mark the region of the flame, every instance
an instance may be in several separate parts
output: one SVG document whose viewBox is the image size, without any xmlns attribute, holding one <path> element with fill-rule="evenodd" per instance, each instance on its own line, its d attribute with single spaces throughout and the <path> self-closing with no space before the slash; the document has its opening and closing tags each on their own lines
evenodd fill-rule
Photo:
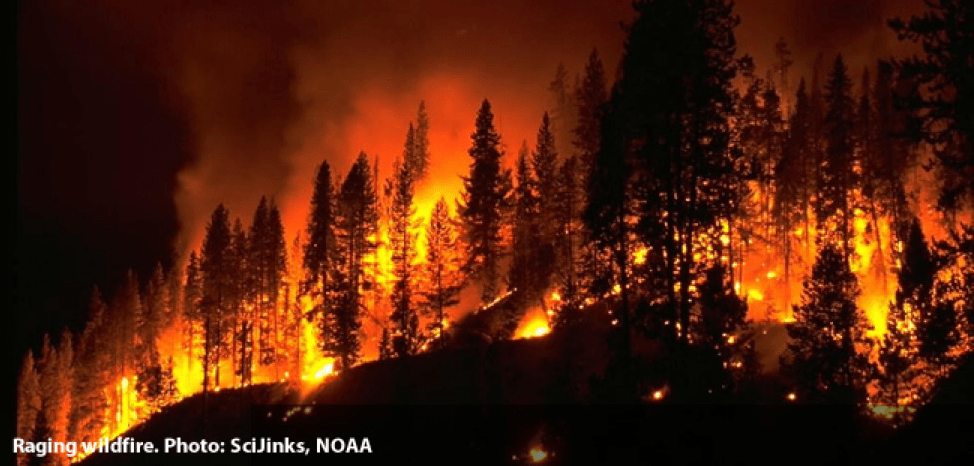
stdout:
<svg viewBox="0 0 974 466">
<path fill-rule="evenodd" d="M 320 381 L 326 377 L 333 374 L 334 368 L 334 358 L 326 358 L 319 370 L 314 373 L 313 380 Z"/>
<path fill-rule="evenodd" d="M 548 457 L 547 452 L 543 450 L 540 446 L 535 446 L 529 451 L 529 455 L 532 461 L 536 463 L 543 461 Z"/>
<path fill-rule="evenodd" d="M 515 332 L 515 338 L 522 339 L 542 337 L 546 335 L 550 332 L 549 323 L 547 317 L 538 307 L 526 313 Z"/>
</svg>

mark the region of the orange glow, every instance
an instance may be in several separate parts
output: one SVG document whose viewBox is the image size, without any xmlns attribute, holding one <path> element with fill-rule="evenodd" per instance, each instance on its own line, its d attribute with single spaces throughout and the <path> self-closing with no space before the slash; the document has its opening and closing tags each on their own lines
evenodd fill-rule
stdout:
<svg viewBox="0 0 974 466">
<path fill-rule="evenodd" d="M 313 377 L 315 381 L 320 381 L 326 377 L 333 374 L 334 366 L 334 358 L 325 358 L 323 364 L 319 370 L 315 372 Z"/>
<path fill-rule="evenodd" d="M 540 447 L 534 447 L 529 451 L 529 455 L 532 461 L 536 463 L 543 461 L 547 458 L 547 453 Z"/>
<path fill-rule="evenodd" d="M 550 331 L 548 320 L 544 312 L 539 308 L 527 312 L 515 332 L 515 338 L 524 339 L 542 337 L 548 334 Z"/>
</svg>

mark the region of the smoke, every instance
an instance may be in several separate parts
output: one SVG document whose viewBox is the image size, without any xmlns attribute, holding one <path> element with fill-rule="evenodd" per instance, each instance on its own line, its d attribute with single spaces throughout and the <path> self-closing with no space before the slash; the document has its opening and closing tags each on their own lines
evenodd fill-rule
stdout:
<svg viewBox="0 0 974 466">
<path fill-rule="evenodd" d="M 175 54 L 171 77 L 192 126 L 195 159 L 179 173 L 174 199 L 182 229 L 175 248 L 183 255 L 200 244 L 209 213 L 221 202 L 247 223 L 260 195 L 273 196 L 282 210 L 289 238 L 303 229 L 315 168 L 326 159 L 336 174 L 343 174 L 360 151 L 380 158 L 380 184 L 396 156 L 400 156 L 407 125 L 414 120 L 419 102 L 425 99 L 431 122 L 432 174 L 417 194 L 422 216 L 442 194 L 449 200 L 460 190 L 460 175 L 467 171 L 466 153 L 476 111 L 482 98 L 491 99 L 497 125 L 510 154 L 525 140 L 532 141 L 542 113 L 550 107 L 546 88 L 559 61 L 578 74 L 591 47 L 599 48 L 611 77 L 625 36 L 620 24 L 633 18 L 630 2 L 532 2 L 521 0 L 470 3 L 441 0 L 407 1 L 380 0 L 373 2 L 336 1 L 328 2 L 295 1 L 199 6 L 195 3 L 179 6 L 169 19 Z M 773 43 L 781 35 L 790 43 L 796 60 L 791 76 L 808 75 L 816 54 L 844 52 L 853 72 L 892 52 L 896 41 L 884 26 L 885 18 L 915 9 L 904 0 L 889 2 L 777 2 L 769 0 L 744 0 L 737 5 L 743 22 L 737 32 L 741 51 L 753 54 L 762 71 L 773 64 Z"/>
<path fill-rule="evenodd" d="M 816 56 L 822 54 L 827 67 L 837 54 L 841 53 L 857 85 L 857 78 L 865 67 L 874 68 L 877 60 L 897 56 L 910 51 L 887 26 L 886 21 L 895 16 L 909 17 L 922 11 L 923 3 L 911 0 L 861 0 L 852 2 L 843 0 L 797 1 L 786 2 L 771 0 L 738 0 L 735 11 L 741 16 L 741 25 L 736 31 L 740 51 L 749 54 L 754 58 L 759 71 L 767 70 L 775 63 L 774 46 L 779 37 L 784 38 L 792 53 L 793 65 L 790 71 L 790 92 L 794 92 L 800 77 L 810 81 Z"/>
<path fill-rule="evenodd" d="M 454 2 L 436 0 L 419 2 L 282 2 L 269 7 L 212 6 L 185 15 L 174 40 L 178 50 L 174 78 L 193 127 L 195 160 L 179 172 L 175 201 L 182 230 L 175 247 L 183 256 L 201 243 L 209 213 L 221 202 L 246 223 L 261 194 L 275 198 L 282 211 L 289 239 L 303 229 L 315 170 L 324 159 L 330 163 L 334 174 L 344 174 L 360 151 L 380 159 L 380 184 L 387 175 L 394 159 L 402 154 L 406 130 L 423 99 L 431 120 L 431 174 L 417 193 L 420 215 L 424 217 L 440 195 L 450 200 L 460 191 L 460 176 L 468 170 L 467 150 L 477 109 L 485 97 L 492 102 L 496 124 L 509 153 L 525 139 L 532 141 L 548 102 L 546 89 L 560 61 L 579 73 L 591 48 L 598 47 L 611 70 L 615 66 L 624 36 L 619 23 L 631 16 L 628 1 L 584 6 L 550 2 L 502 1 L 459 5 Z"/>
</svg>

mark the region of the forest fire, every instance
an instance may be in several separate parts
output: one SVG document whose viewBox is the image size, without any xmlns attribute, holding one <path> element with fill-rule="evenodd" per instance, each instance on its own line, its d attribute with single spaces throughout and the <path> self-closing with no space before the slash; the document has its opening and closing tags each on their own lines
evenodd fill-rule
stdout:
<svg viewBox="0 0 974 466">
<path fill-rule="evenodd" d="M 319 70 L 297 69 L 287 97 L 304 112 L 293 128 L 258 131 L 286 174 L 274 183 L 243 176 L 206 186 L 216 155 L 224 158 L 223 131 L 199 132 L 200 163 L 181 171 L 174 199 L 180 220 L 186 220 L 174 262 L 141 277 L 130 271 L 109 296 L 93 291 L 85 324 L 26 352 L 18 385 L 18 437 L 114 438 L 191 396 L 202 394 L 205 418 L 209 400 L 271 388 L 304 402 L 321 400 L 323 383 L 396 369 L 396 380 L 417 381 L 416 394 L 390 383 L 395 396 L 414 396 L 441 381 L 415 376 L 442 360 L 466 371 L 473 364 L 512 366 L 503 345 L 538 352 L 564 340 L 550 369 L 525 371 L 540 378 L 558 370 L 557 388 L 525 386 L 518 396 L 668 405 L 685 399 L 767 401 L 777 404 L 845 403 L 898 426 L 912 418 L 970 353 L 974 342 L 974 169 L 968 159 L 974 140 L 958 102 L 968 92 L 970 59 L 946 70 L 941 34 L 923 49 L 925 59 L 884 58 L 868 65 L 859 83 L 841 54 L 817 59 L 808 79 L 787 80 L 793 60 L 784 38 L 774 45 L 774 62 L 764 70 L 736 49 L 734 5 L 720 1 L 636 2 L 617 68 L 593 48 L 585 62 L 559 66 L 531 102 L 521 97 L 523 82 L 497 99 L 470 100 L 481 88 L 441 69 L 407 86 L 384 74 L 367 85 L 410 91 L 330 89 L 322 94 L 355 95 L 332 106 L 354 116 L 319 116 Z M 477 398 L 511 396 L 478 366 L 471 374 Z M 903 38 L 924 38 L 928 28 L 895 20 L 889 26 Z M 555 457 L 535 442 L 525 457 L 521 443 L 514 458 L 538 463 Z M 974 17 L 968 5 L 932 2 L 927 7 L 967 19 Z M 304 67 L 319 50 L 312 43 L 287 52 Z M 448 35 L 461 44 L 480 34 L 464 27 Z M 209 123 L 208 106 L 194 101 L 192 118 Z"/>
<path fill-rule="evenodd" d="M 544 312 L 538 311 L 529 312 L 521 322 L 515 332 L 515 337 L 521 339 L 542 337 L 546 335 L 550 332 L 549 324 Z"/>
</svg>

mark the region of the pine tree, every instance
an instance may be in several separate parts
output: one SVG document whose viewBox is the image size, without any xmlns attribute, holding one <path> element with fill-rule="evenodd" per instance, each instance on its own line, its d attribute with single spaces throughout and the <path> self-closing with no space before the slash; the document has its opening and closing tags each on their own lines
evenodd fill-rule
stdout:
<svg viewBox="0 0 974 466">
<path fill-rule="evenodd" d="M 102 299 L 99 290 L 95 287 L 89 305 L 89 319 L 79 339 L 76 355 L 76 372 L 82 376 L 76 377 L 72 396 L 75 401 L 71 414 L 71 426 L 68 437 L 80 442 L 89 441 L 99 438 L 105 423 L 105 414 L 109 406 L 104 390 L 112 385 L 110 361 L 111 361 L 110 347 L 106 337 L 108 332 L 106 320 L 107 306 Z"/>
<path fill-rule="evenodd" d="M 374 253 L 377 246 L 377 197 L 370 166 L 366 154 L 361 153 L 342 184 L 338 198 L 338 215 L 336 225 L 336 243 L 339 259 L 334 269 L 336 277 L 332 282 L 335 292 L 335 300 L 329 311 L 329 317 L 322 320 L 324 353 L 339 358 L 339 369 L 348 369 L 357 362 L 361 345 L 361 315 L 364 308 L 363 293 L 375 287 L 365 269 L 366 257 Z"/>
<path fill-rule="evenodd" d="M 579 183 L 584 186 L 591 172 L 594 158 L 600 147 L 600 126 L 603 107 L 607 100 L 607 85 L 602 62 L 597 50 L 593 49 L 589 56 L 582 82 L 577 91 L 576 100 L 578 104 L 578 125 L 574 130 L 573 144 L 579 154 L 580 170 L 584 176 L 579 178 Z"/>
<path fill-rule="evenodd" d="M 871 139 L 873 147 L 865 153 L 863 159 L 863 178 L 870 181 L 874 202 L 874 212 L 892 216 L 892 223 L 898 229 L 906 224 L 909 218 L 906 196 L 902 180 L 904 175 L 913 163 L 915 156 L 908 139 L 904 135 L 915 131 L 909 127 L 909 114 L 897 105 L 894 98 L 899 93 L 893 68 L 888 62 L 880 62 L 872 88 L 872 104 L 873 116 L 870 128 L 872 132 Z"/>
<path fill-rule="evenodd" d="M 35 362 L 32 351 L 28 351 L 24 358 L 17 384 L 17 403 L 16 436 L 22 439 L 32 439 L 39 414 L 42 408 L 41 388 Z M 25 465 L 28 459 L 26 454 L 17 454 L 17 466 Z"/>
<path fill-rule="evenodd" d="M 554 247 L 558 269 L 556 278 L 558 291 L 561 297 L 557 320 L 561 325 L 576 320 L 576 312 L 581 308 L 580 273 L 584 266 L 580 249 L 582 241 L 580 222 L 584 193 L 577 182 L 580 178 L 579 173 L 578 157 L 570 155 L 558 169 L 555 199 L 555 224 Z"/>
<path fill-rule="evenodd" d="M 144 306 L 139 287 L 139 280 L 134 271 L 128 270 L 123 285 L 113 296 L 110 308 L 110 316 L 108 320 L 114 324 L 110 326 L 113 334 L 108 337 L 111 343 L 113 375 L 117 377 L 130 376 L 141 356 L 140 352 L 142 348 L 138 339 L 138 324 L 142 319 L 144 312 Z"/>
<path fill-rule="evenodd" d="M 204 376 L 203 380 L 204 392 L 209 391 L 212 382 L 218 388 L 220 384 L 220 361 L 225 349 L 225 341 L 228 310 L 228 295 L 232 278 L 228 274 L 233 271 L 230 263 L 232 237 L 227 209 L 221 204 L 215 209 L 207 226 L 202 251 L 201 263 L 202 293 L 200 306 L 204 321 L 204 352 L 203 356 Z M 215 374 L 214 379 L 210 379 L 211 373 Z"/>
<path fill-rule="evenodd" d="M 899 409 L 900 401 L 907 393 L 914 376 L 912 369 L 916 358 L 916 347 L 913 332 L 910 326 L 911 320 L 906 303 L 898 301 L 890 304 L 886 321 L 886 331 L 883 336 L 879 353 L 879 362 L 882 372 L 880 379 L 880 401 L 898 407 L 894 412 L 894 421 L 900 423 L 902 418 Z"/>
<path fill-rule="evenodd" d="M 387 181 L 393 196 L 389 211 L 391 227 L 389 233 L 392 252 L 393 274 L 395 280 L 391 297 L 393 311 L 390 319 L 394 330 L 392 340 L 394 352 L 399 358 L 414 354 L 419 351 L 423 337 L 421 333 L 417 311 L 413 300 L 415 276 L 413 263 L 415 259 L 417 235 L 413 232 L 418 228 L 415 219 L 416 210 L 413 202 L 414 188 L 413 174 L 406 161 L 415 156 L 415 133 L 411 124 L 407 133 L 404 157 L 393 162 L 394 177 Z"/>
<path fill-rule="evenodd" d="M 805 282 L 801 305 L 794 308 L 795 323 L 787 329 L 790 340 L 787 356 L 782 358 L 782 369 L 795 383 L 802 398 L 814 402 L 856 403 L 865 400 L 864 378 L 867 362 L 857 346 L 864 342 L 864 329 L 867 325 L 864 315 L 855 303 L 861 292 L 857 278 L 850 268 L 847 260 L 837 245 L 829 244 L 822 249 L 809 277 Z"/>
<path fill-rule="evenodd" d="M 186 322 L 184 340 L 187 356 L 187 371 L 193 373 L 194 364 L 200 341 L 203 339 L 203 332 L 205 321 L 201 306 L 202 294 L 202 280 L 199 256 L 195 250 L 190 252 L 185 274 L 185 284 L 183 288 L 183 316 Z"/>
<path fill-rule="evenodd" d="M 830 243 L 838 245 L 845 256 L 849 257 L 853 253 L 851 240 L 852 232 L 853 203 L 850 199 L 851 193 L 857 183 L 854 171 L 855 160 L 853 130 L 854 126 L 854 105 L 851 93 L 851 83 L 845 64 L 840 54 L 835 61 L 825 89 L 826 111 L 824 120 L 826 149 L 823 162 L 820 166 L 816 201 L 817 224 L 819 239 L 822 244 Z"/>
<path fill-rule="evenodd" d="M 423 267 L 422 287 L 420 305 L 421 313 L 432 320 L 428 330 L 438 344 L 442 347 L 446 322 L 446 309 L 459 303 L 459 294 L 464 284 L 464 278 L 462 274 L 462 259 L 458 235 L 445 198 L 441 197 L 434 206 L 426 230 L 426 261 Z"/>
<path fill-rule="evenodd" d="M 808 216 L 811 194 L 814 190 L 815 157 L 810 148 L 809 105 L 804 78 L 799 83 L 794 105 L 794 111 L 791 116 L 781 156 L 775 169 L 775 185 L 774 214 L 775 222 L 779 227 L 779 241 L 781 245 L 784 268 L 783 283 L 792 283 L 794 256 L 807 256 L 810 251 L 811 239 L 810 222 Z M 792 304 L 790 287 L 786 287 L 786 297 L 784 305 L 790 310 Z M 800 247 L 803 243 L 806 247 L 803 255 Z"/>
<path fill-rule="evenodd" d="M 624 150 L 622 112 L 620 106 L 621 100 L 617 86 L 613 91 L 613 105 L 608 106 L 600 124 L 602 135 L 586 190 L 586 208 L 583 215 L 594 257 L 608 256 L 612 266 L 594 270 L 598 275 L 593 277 L 589 292 L 597 296 L 603 296 L 613 288 L 613 282 L 618 284 L 621 297 L 620 308 L 617 312 L 621 336 L 616 351 L 622 361 L 622 365 L 626 365 L 630 354 L 629 338 L 630 334 L 629 289 L 630 273 L 629 260 L 632 241 L 629 223 L 636 213 L 630 189 L 633 182 L 632 172 L 628 168 Z"/>
<path fill-rule="evenodd" d="M 141 343 L 149 351 L 154 347 L 158 348 L 158 341 L 161 334 L 164 330 L 169 311 L 168 294 L 166 287 L 166 278 L 162 265 L 157 263 L 145 288 L 144 313 L 139 331 Z"/>
<path fill-rule="evenodd" d="M 500 259 L 505 254 L 504 241 L 502 234 L 504 219 L 509 208 L 509 193 L 511 189 L 510 172 L 502 169 L 501 162 L 502 157 L 500 136 L 493 127 L 493 115 L 489 101 L 485 99 L 478 113 L 474 132 L 471 136 L 473 146 L 467 151 L 472 159 L 469 176 L 463 177 L 464 186 L 462 197 L 457 206 L 458 216 L 461 222 L 468 263 L 465 268 L 471 278 L 480 281 L 482 288 L 482 302 L 488 303 L 497 295 L 500 275 Z"/>
<path fill-rule="evenodd" d="M 255 348 L 254 335 L 255 327 L 260 321 L 260 304 L 255 302 L 258 295 L 254 256 L 255 252 L 251 246 L 252 236 L 248 234 L 241 219 L 237 217 L 233 223 L 227 254 L 228 280 L 225 294 L 228 310 L 228 333 L 231 339 L 228 352 L 230 357 L 234 380 L 239 377 L 240 383 L 245 385 L 251 382 Z"/>
<path fill-rule="evenodd" d="M 329 164 L 324 160 L 317 170 L 311 204 L 311 210 L 306 231 L 308 239 L 304 252 L 304 267 L 311 283 L 311 288 L 317 289 L 318 293 L 327 288 L 328 272 L 334 259 L 335 238 L 334 229 L 334 216 L 335 210 L 333 190 Z"/>
<path fill-rule="evenodd" d="M 541 125 L 538 131 L 536 144 L 531 156 L 531 167 L 534 173 L 535 189 L 538 201 L 539 224 L 542 229 L 540 233 L 546 242 L 553 238 L 555 231 L 557 188 L 558 181 L 557 176 L 558 156 L 548 114 L 546 112 L 542 118 Z"/>
<path fill-rule="evenodd" d="M 519 153 L 515 167 L 515 184 L 513 192 L 513 201 L 511 263 L 508 270 L 508 288 L 515 291 L 519 305 L 523 307 L 536 300 L 543 302 L 542 294 L 547 288 L 547 280 L 550 272 L 554 250 L 544 236 L 540 197 L 537 190 L 538 182 L 528 158 L 528 150 L 525 143 Z M 512 320 L 520 317 L 511 315 Z"/>
<path fill-rule="evenodd" d="M 282 291 L 285 284 L 288 271 L 287 248 L 283 224 L 280 212 L 274 201 L 271 200 L 267 223 L 267 236 L 266 247 L 263 252 L 266 257 L 267 268 L 266 272 L 267 296 L 270 316 L 269 343 L 270 352 L 264 351 L 263 364 L 275 364 L 280 360 L 279 347 L 283 317 L 279 313 L 282 306 Z"/>
<path fill-rule="evenodd" d="M 426 110 L 425 101 L 421 101 L 417 113 L 417 121 L 413 141 L 413 145 L 408 152 L 409 154 L 409 159 L 404 159 L 404 163 L 408 167 L 414 183 L 417 185 L 424 181 L 429 172 L 429 159 L 430 155 L 429 146 L 429 117 Z"/>
<path fill-rule="evenodd" d="M 741 385 L 735 382 L 741 377 L 735 375 L 743 372 L 744 364 L 748 362 L 745 353 L 751 343 L 748 338 L 747 304 L 736 295 L 723 265 L 717 264 L 707 270 L 700 292 L 700 310 L 699 327 L 696 334 L 701 347 L 713 352 L 714 361 L 720 364 L 720 368 L 712 373 L 716 375 L 715 379 L 704 382 L 712 390 L 729 393 Z"/>
<path fill-rule="evenodd" d="M 336 284 L 332 281 L 341 258 L 335 231 L 338 213 L 336 204 L 337 198 L 331 175 L 330 167 L 327 161 L 323 161 L 316 172 L 309 216 L 306 229 L 307 241 L 303 249 L 303 266 L 305 279 L 301 285 L 300 294 L 308 296 L 313 306 L 306 316 L 299 316 L 316 323 L 322 331 L 322 336 L 326 336 L 334 326 L 332 308 L 336 300 Z M 300 306 L 296 305 L 295 312 L 303 312 Z M 300 354 L 300 344 L 296 353 Z"/>
<path fill-rule="evenodd" d="M 738 67 L 733 29 L 738 23 L 731 4 L 716 0 L 701 0 L 675 3 L 648 1 L 635 3 L 639 16 L 629 28 L 620 74 L 611 99 L 617 129 L 603 127 L 603 148 L 609 135 L 618 140 L 610 143 L 621 159 L 617 162 L 623 172 L 631 170 L 634 182 L 615 189 L 629 190 L 640 209 L 635 230 L 642 242 L 655 252 L 646 269 L 655 271 L 647 279 L 661 281 L 660 286 L 646 287 L 664 295 L 654 299 L 668 308 L 663 319 L 675 322 L 673 335 L 685 341 L 688 337 L 693 294 L 690 286 L 702 276 L 712 258 L 706 257 L 719 243 L 721 224 L 733 209 L 736 190 L 732 187 L 738 154 L 730 149 L 730 118 L 733 107 L 732 82 Z M 600 181 L 617 185 L 630 178 L 626 176 Z M 624 215 L 617 215 L 616 221 L 623 231 L 627 222 Z M 621 292 L 626 293 L 626 283 L 621 283 Z M 614 202 L 620 210 L 626 203 Z M 629 262 L 624 256 L 617 262 Z"/>
<path fill-rule="evenodd" d="M 974 202 L 974 49 L 971 45 L 970 31 L 974 29 L 974 5 L 967 1 L 957 0 L 933 0 L 925 3 L 926 10 L 920 17 L 913 17 L 906 21 L 900 18 L 891 19 L 888 24 L 897 34 L 899 39 L 922 45 L 925 56 L 893 61 L 897 71 L 907 79 L 915 80 L 922 91 L 904 102 L 918 120 L 919 132 L 916 139 L 928 143 L 932 148 L 939 167 L 939 178 L 942 184 L 938 205 L 948 214 L 963 208 L 965 202 Z"/>
<path fill-rule="evenodd" d="M 918 330 L 923 331 L 923 318 L 930 315 L 934 305 L 931 301 L 936 267 L 925 241 L 919 221 L 915 218 L 912 223 L 902 258 L 902 263 L 898 275 L 898 287 L 887 314 L 886 329 L 880 354 L 880 363 L 883 370 L 882 387 L 888 394 L 883 400 L 897 406 L 904 395 L 911 395 L 908 391 L 916 374 L 913 369 L 922 344 L 923 333 L 919 333 L 921 340 L 917 340 Z"/>
<path fill-rule="evenodd" d="M 43 419 L 35 430 L 35 435 L 46 432 L 48 436 L 44 438 L 45 441 L 49 439 L 55 442 L 64 442 L 72 439 L 67 438 L 69 427 L 72 404 L 71 396 L 73 381 L 73 345 L 70 332 L 65 330 L 62 334 L 60 343 L 56 349 L 52 346 L 49 338 L 45 335 L 39 365 L 39 377 L 41 409 L 38 417 Z M 52 454 L 44 460 L 49 464 L 65 465 L 69 463 L 68 458 L 62 454 Z"/>
</svg>

